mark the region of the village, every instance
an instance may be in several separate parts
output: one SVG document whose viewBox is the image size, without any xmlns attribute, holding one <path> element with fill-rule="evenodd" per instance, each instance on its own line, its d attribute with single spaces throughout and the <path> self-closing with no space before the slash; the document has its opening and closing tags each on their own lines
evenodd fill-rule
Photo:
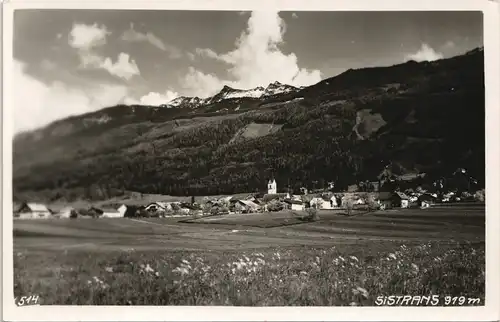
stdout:
<svg viewBox="0 0 500 322">
<path fill-rule="evenodd" d="M 484 201 L 484 189 L 473 193 L 468 191 L 450 191 L 439 193 L 428 191 L 419 186 L 415 189 L 387 191 L 380 189 L 381 181 L 372 183 L 372 189 L 363 189 L 363 184 L 349 186 L 348 191 L 344 192 L 332 192 L 333 184 L 329 184 L 329 189 L 318 189 L 310 192 L 305 188 L 300 189 L 301 194 L 294 194 L 287 188 L 288 192 L 278 192 L 278 182 L 274 179 L 270 179 L 267 184 L 267 189 L 259 193 L 250 193 L 242 197 L 231 196 L 213 197 L 204 197 L 196 202 L 195 196 L 189 201 L 153 201 L 146 204 L 139 202 L 113 203 L 97 205 L 93 205 L 85 209 L 66 206 L 55 209 L 44 204 L 33 202 L 24 202 L 14 205 L 14 219 L 22 219 L 107 218 L 123 218 L 152 217 L 160 218 L 171 217 L 185 217 L 190 216 L 197 217 L 238 214 L 268 213 L 284 211 L 305 212 L 320 210 L 342 210 L 345 215 L 352 215 L 354 210 L 371 212 L 377 210 L 416 208 L 425 209 L 437 204 L 464 202 Z M 442 181 L 437 181 L 434 186 L 442 186 Z"/>
</svg>

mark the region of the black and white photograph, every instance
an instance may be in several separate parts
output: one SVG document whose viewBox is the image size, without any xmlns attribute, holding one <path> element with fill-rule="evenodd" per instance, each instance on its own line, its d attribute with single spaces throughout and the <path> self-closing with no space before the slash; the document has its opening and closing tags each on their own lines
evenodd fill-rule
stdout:
<svg viewBox="0 0 500 322">
<path fill-rule="evenodd" d="M 8 252 L 4 242 L 4 257 L 9 255 L 11 285 L 4 289 L 4 301 L 20 312 L 49 306 L 306 307 L 342 307 L 346 309 L 410 307 L 485 307 L 491 287 L 486 282 L 486 236 L 498 239 L 485 223 L 492 213 L 485 200 L 498 197 L 487 182 L 498 178 L 486 160 L 493 141 L 487 134 L 488 109 L 494 109 L 498 96 L 490 88 L 487 60 L 499 52 L 485 37 L 499 32 L 487 29 L 485 9 L 455 10 L 317 10 L 263 7 L 230 8 L 149 8 L 144 3 L 135 8 L 74 8 L 41 7 L 11 9 L 11 52 L 4 52 L 4 73 L 10 73 L 3 92 L 10 97 L 3 110 L 4 148 L 4 210 L 4 234 L 11 234 Z M 51 319 L 64 318 L 52 309 Z"/>
</svg>

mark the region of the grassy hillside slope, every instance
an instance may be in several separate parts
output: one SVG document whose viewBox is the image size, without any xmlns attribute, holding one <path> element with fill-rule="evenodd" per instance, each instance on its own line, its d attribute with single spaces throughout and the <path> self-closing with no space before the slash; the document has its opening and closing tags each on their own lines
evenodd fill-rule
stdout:
<svg viewBox="0 0 500 322">
<path fill-rule="evenodd" d="M 20 135 L 14 140 L 14 194 L 19 200 L 28 194 L 43 199 L 107 198 L 127 190 L 175 195 L 203 195 L 254 191 L 264 188 L 269 176 L 276 177 L 281 188 L 288 184 L 294 189 L 334 181 L 339 188 L 361 180 L 373 180 L 388 163 L 397 164 L 400 171 L 426 171 L 430 179 L 451 173 L 458 167 L 464 167 L 484 185 L 484 60 L 482 50 L 475 50 L 464 55 L 438 61 L 421 63 L 411 62 L 389 67 L 351 70 L 297 92 L 265 99 L 239 99 L 227 100 L 193 110 L 142 106 L 116 106 L 92 113 L 61 120 L 43 129 Z M 266 133 L 260 133 L 271 124 L 283 125 Z"/>
</svg>

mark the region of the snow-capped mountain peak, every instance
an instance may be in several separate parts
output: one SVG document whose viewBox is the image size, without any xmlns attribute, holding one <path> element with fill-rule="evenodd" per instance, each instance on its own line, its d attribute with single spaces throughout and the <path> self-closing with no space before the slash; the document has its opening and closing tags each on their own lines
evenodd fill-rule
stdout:
<svg viewBox="0 0 500 322">
<path fill-rule="evenodd" d="M 283 84 L 278 81 L 269 84 L 263 94 L 263 96 L 271 96 L 279 94 L 287 93 L 297 91 L 299 90 L 299 88 L 289 85 Z"/>
<path fill-rule="evenodd" d="M 169 107 L 190 107 L 194 108 L 198 107 L 203 100 L 197 97 L 191 97 L 181 96 L 172 100 L 165 104 L 164 105 L 164 106 Z"/>
<path fill-rule="evenodd" d="M 276 95 L 298 91 L 301 89 L 290 85 L 283 84 L 276 80 L 275 82 L 271 83 L 267 87 L 259 86 L 246 90 L 233 88 L 227 85 L 224 85 L 220 92 L 211 97 L 201 99 L 198 97 L 192 97 L 180 96 L 161 106 L 163 107 L 181 107 L 196 108 L 202 105 L 216 103 L 227 99 L 248 98 L 264 98 Z"/>
<path fill-rule="evenodd" d="M 231 87 L 227 85 L 225 85 L 220 92 L 209 99 L 209 102 L 212 103 L 218 102 L 226 99 L 241 98 L 246 97 L 253 98 L 257 98 L 261 97 L 265 90 L 263 87 L 259 86 L 252 89 L 247 90 L 237 89 Z"/>
</svg>

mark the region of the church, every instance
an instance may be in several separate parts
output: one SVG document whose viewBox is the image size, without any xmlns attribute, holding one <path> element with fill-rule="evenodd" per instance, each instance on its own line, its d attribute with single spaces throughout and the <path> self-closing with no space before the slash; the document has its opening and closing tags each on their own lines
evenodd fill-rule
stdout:
<svg viewBox="0 0 500 322">
<path fill-rule="evenodd" d="M 277 194 L 277 184 L 275 179 L 272 179 L 268 181 L 268 194 Z"/>
</svg>

